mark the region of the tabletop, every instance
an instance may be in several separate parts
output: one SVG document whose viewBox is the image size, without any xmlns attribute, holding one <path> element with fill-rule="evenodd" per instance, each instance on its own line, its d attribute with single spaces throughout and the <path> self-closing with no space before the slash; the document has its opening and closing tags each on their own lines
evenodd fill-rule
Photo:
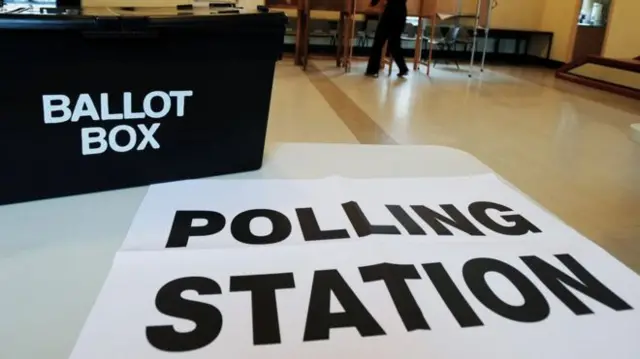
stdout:
<svg viewBox="0 0 640 359">
<path fill-rule="evenodd" d="M 135 214 L 149 187 L 141 187 L 11 205 L 0 206 L 0 283 L 2 290 L 0 297 L 0 358 L 23 359 L 43 358 L 52 359 L 67 359 L 112 264 L 113 257 L 124 239 Z M 251 172 L 216 177 L 216 179 L 309 179 L 337 175 L 353 178 L 392 177 L 425 177 L 458 176 L 491 173 L 490 169 L 471 155 L 456 149 L 438 146 L 402 146 L 287 143 L 267 148 L 262 169 Z"/>
</svg>

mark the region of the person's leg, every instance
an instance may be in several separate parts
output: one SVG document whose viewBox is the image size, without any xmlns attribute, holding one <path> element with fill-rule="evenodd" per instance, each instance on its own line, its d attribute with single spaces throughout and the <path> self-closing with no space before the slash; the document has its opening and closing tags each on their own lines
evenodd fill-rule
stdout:
<svg viewBox="0 0 640 359">
<path fill-rule="evenodd" d="M 388 28 L 385 21 L 381 19 L 376 29 L 376 30 L 366 72 L 367 75 L 373 75 L 378 74 L 380 68 L 380 64 L 382 55 L 382 51 L 384 44 L 388 37 Z"/>
<path fill-rule="evenodd" d="M 405 21 L 398 21 L 390 30 L 389 36 L 388 43 L 389 50 L 400 71 L 399 72 L 399 76 L 403 76 L 407 74 L 409 70 L 406 63 L 404 58 L 403 53 L 401 46 L 401 37 L 404 26 Z"/>
</svg>

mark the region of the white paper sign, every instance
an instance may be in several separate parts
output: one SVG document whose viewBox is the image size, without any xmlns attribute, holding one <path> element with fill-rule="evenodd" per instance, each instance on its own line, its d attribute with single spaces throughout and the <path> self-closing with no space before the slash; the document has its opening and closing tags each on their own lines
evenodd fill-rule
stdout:
<svg viewBox="0 0 640 359">
<path fill-rule="evenodd" d="M 296 217 L 295 209 L 331 202 L 339 193 L 338 178 L 327 178 L 319 180 L 204 180 L 184 181 L 151 186 L 134 219 L 121 250 L 152 250 L 170 248 L 217 248 L 250 246 L 234 239 L 234 234 L 247 241 L 254 240 L 259 242 L 262 236 L 270 234 L 274 228 L 271 219 L 280 224 Z M 336 211 L 317 211 L 318 221 L 336 224 L 345 223 L 341 214 Z M 302 238 L 300 228 L 291 224 L 289 238 Z"/>
<path fill-rule="evenodd" d="M 468 358 L 513 359 L 594 358 L 637 359 L 640 352 L 640 314 L 640 278 L 596 246 L 586 241 L 564 241 L 559 237 L 542 242 L 535 239 L 494 242 L 395 242 L 383 240 L 347 242 L 330 241 L 315 245 L 162 251 L 127 251 L 118 253 L 112 270 L 76 345 L 71 359 L 212 359 L 352 358 L 453 359 Z"/>
<path fill-rule="evenodd" d="M 121 250 L 153 250 L 169 248 L 220 248 L 268 246 L 338 241 L 346 242 L 378 235 L 390 237 L 401 235 L 420 241 L 443 240 L 512 240 L 516 238 L 545 238 L 544 233 L 570 232 L 572 237 L 579 237 L 574 231 L 532 203 L 491 174 L 471 177 L 410 179 L 360 180 L 333 178 L 317 180 L 207 180 L 182 182 L 152 186 L 134 220 Z"/>
</svg>

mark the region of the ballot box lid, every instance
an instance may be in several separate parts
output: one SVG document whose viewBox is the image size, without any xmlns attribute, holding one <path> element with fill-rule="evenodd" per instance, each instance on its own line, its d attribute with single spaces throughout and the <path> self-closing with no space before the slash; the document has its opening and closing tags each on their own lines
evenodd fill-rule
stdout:
<svg viewBox="0 0 640 359">
<path fill-rule="evenodd" d="M 284 26 L 287 20 L 286 15 L 282 12 L 261 12 L 230 7 L 190 7 L 186 9 L 180 9 L 176 7 L 88 7 L 22 6 L 0 7 L 0 29 L 59 29 L 63 30 L 74 29 L 85 30 L 109 28 L 110 31 L 121 29 L 125 31 L 130 31 L 132 25 L 137 29 L 167 27 L 214 27 L 218 26 L 255 27 Z M 109 26 L 116 23 L 119 26 Z"/>
</svg>

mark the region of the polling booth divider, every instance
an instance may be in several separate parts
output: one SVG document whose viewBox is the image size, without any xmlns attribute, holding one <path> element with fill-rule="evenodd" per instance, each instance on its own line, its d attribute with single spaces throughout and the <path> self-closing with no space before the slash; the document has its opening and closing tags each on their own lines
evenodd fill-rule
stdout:
<svg viewBox="0 0 640 359">
<path fill-rule="evenodd" d="M 295 63 L 306 69 L 309 57 L 310 24 L 313 18 L 313 12 L 333 12 L 337 14 L 338 24 L 335 34 L 336 52 L 335 56 L 336 66 L 344 68 L 346 72 L 350 71 L 353 53 L 354 41 L 357 35 L 356 22 L 358 17 L 375 15 L 380 16 L 384 8 L 384 1 L 375 7 L 370 7 L 370 0 L 266 0 L 265 5 L 273 9 L 291 10 L 296 8 L 297 14 L 296 22 Z M 457 23 L 462 19 L 474 19 L 474 31 L 473 46 L 477 44 L 478 29 L 483 28 L 485 36 L 485 45 L 482 58 L 482 65 L 484 62 L 488 32 L 488 22 L 493 1 L 487 0 L 477 0 L 473 2 L 476 12 L 471 14 L 470 9 L 471 1 L 463 4 L 463 0 L 407 0 L 408 16 L 419 18 L 415 33 L 415 37 L 407 39 L 415 42 L 413 65 L 414 70 L 419 70 L 420 65 L 425 65 L 429 76 L 432 62 L 434 46 L 446 40 L 440 37 L 436 29 L 444 23 Z M 389 74 L 391 74 L 393 63 L 392 59 L 382 56 L 381 69 L 388 65 Z M 387 53 L 386 43 L 383 49 L 383 56 Z M 426 61 L 423 60 L 425 51 L 427 51 Z M 472 58 L 470 70 L 474 67 Z"/>
<path fill-rule="evenodd" d="M 418 23 L 414 39 L 415 43 L 413 65 L 413 70 L 418 70 L 421 63 L 422 45 L 423 39 L 423 32 L 426 26 L 425 19 L 430 19 L 431 36 L 428 40 L 429 45 L 428 59 L 426 63 L 427 67 L 427 74 L 429 74 L 430 68 L 429 64 L 432 58 L 432 41 L 429 40 L 434 38 L 437 12 L 440 1 L 447 2 L 450 0 L 407 0 L 407 17 L 418 17 Z M 388 66 L 388 75 L 391 75 L 393 64 L 393 59 L 387 56 L 387 43 L 383 47 L 383 52 L 381 68 Z M 382 12 L 383 8 L 379 11 Z"/>
<path fill-rule="evenodd" d="M 463 14 L 463 0 L 407 0 L 407 12 L 409 17 L 418 17 L 418 24 L 415 33 L 415 41 L 413 65 L 413 70 L 419 70 L 421 64 L 426 66 L 426 74 L 430 75 L 434 46 L 440 42 L 445 41 L 436 30 L 443 22 L 454 22 L 461 18 L 473 18 L 475 21 L 474 34 L 477 35 L 479 27 L 487 27 L 490 16 L 490 0 L 476 0 L 476 6 L 477 10 L 475 14 Z M 382 56 L 383 61 L 380 67 L 389 66 L 388 71 L 390 76 L 393 64 L 393 59 Z M 425 50 L 427 51 L 426 61 L 422 60 L 422 55 Z M 383 50 L 383 54 L 386 54 L 386 44 Z M 473 44 L 475 45 L 477 40 L 475 35 Z M 481 61 L 484 65 L 484 53 Z M 422 48 L 426 43 L 427 49 Z M 485 52 L 486 50 L 486 37 L 485 39 Z M 484 33 L 488 34 L 488 30 Z M 471 63 L 473 66 L 473 58 Z"/>
<path fill-rule="evenodd" d="M 355 25 L 357 14 L 356 9 L 361 7 L 356 2 L 368 3 L 368 0 L 274 0 L 266 0 L 265 5 L 271 9 L 289 11 L 295 8 L 296 12 L 295 20 L 288 20 L 296 22 L 295 37 L 295 47 L 294 60 L 295 64 L 301 66 L 306 70 L 310 56 L 310 37 L 312 36 L 310 27 L 311 21 L 316 20 L 313 13 L 334 14 L 337 21 L 337 27 L 334 32 L 322 33 L 328 38 L 332 38 L 332 43 L 335 42 L 336 47 L 335 56 L 336 66 L 341 67 L 348 71 L 350 70 L 353 47 L 353 40 L 356 35 Z M 316 19 L 320 21 L 328 19 Z M 317 32 L 312 35 L 318 35 Z M 362 6 L 363 9 L 367 6 Z"/>
<path fill-rule="evenodd" d="M 335 61 L 337 67 L 343 67 L 347 72 L 350 68 L 350 61 L 352 49 L 352 42 L 355 30 L 354 21 L 355 23 L 354 2 L 351 0 L 299 0 L 302 7 L 302 15 L 305 19 L 300 21 L 302 28 L 299 46 L 302 51 L 299 55 L 299 61 L 306 71 L 309 58 L 310 28 L 310 23 L 312 20 L 312 12 L 317 11 L 336 13 L 338 20 L 337 28 L 334 33 L 327 33 L 328 37 L 332 37 L 336 45 Z"/>
<path fill-rule="evenodd" d="M 281 13 L 250 13 L 198 16 L 176 11 L 175 7 L 161 14 L 145 15 L 143 8 L 125 16 L 115 15 L 95 16 L 83 15 L 83 10 L 46 15 L 38 13 L 0 14 L 0 54 L 0 67 L 3 71 L 0 87 L 0 204 L 10 203 L 254 170 L 261 167 L 276 62 L 282 48 L 286 17 Z"/>
<path fill-rule="evenodd" d="M 294 63 L 299 66 L 303 66 L 303 60 L 307 51 L 306 44 L 302 39 L 308 36 L 304 33 L 308 31 L 309 13 L 305 4 L 305 0 L 265 0 L 263 5 L 275 12 L 281 11 L 288 15 L 288 29 L 291 29 L 292 22 L 296 23 L 292 34 L 295 36 Z M 284 33 L 287 35 L 292 35 L 289 33 Z"/>
<path fill-rule="evenodd" d="M 460 0 L 407 0 L 407 17 L 418 17 L 418 23 L 415 34 L 415 38 L 409 40 L 415 41 L 413 65 L 413 70 L 419 70 L 419 65 L 424 64 L 426 67 L 427 76 L 430 74 L 430 66 L 433 56 L 433 45 L 438 40 L 436 34 L 436 28 L 439 24 L 440 20 L 455 16 L 451 14 L 459 12 L 461 8 Z M 386 56 L 387 52 L 387 43 L 383 47 L 383 54 L 381 64 L 381 69 L 388 65 L 388 74 L 391 75 L 393 64 L 393 59 Z M 372 13 L 368 6 L 370 0 L 355 0 L 357 5 L 355 13 L 361 12 L 366 10 L 368 14 Z M 426 42 L 428 46 L 428 54 L 426 62 L 422 62 L 423 42 Z M 384 5 L 372 9 L 380 15 L 384 9 Z M 428 29 L 429 36 L 425 39 L 424 37 L 425 29 Z"/>
</svg>

